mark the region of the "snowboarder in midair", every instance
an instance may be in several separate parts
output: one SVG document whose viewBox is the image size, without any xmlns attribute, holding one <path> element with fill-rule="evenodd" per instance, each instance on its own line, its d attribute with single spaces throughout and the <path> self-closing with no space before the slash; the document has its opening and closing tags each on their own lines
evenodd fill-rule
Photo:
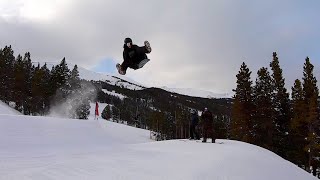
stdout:
<svg viewBox="0 0 320 180">
<path fill-rule="evenodd" d="M 146 62 L 150 61 L 149 60 L 146 54 L 150 53 L 152 49 L 151 48 L 150 43 L 147 41 L 144 42 L 144 46 L 140 47 L 132 43 L 132 39 L 130 38 L 126 38 L 125 37 L 123 49 L 124 47 L 123 54 L 123 60 L 124 60 L 122 64 L 117 64 L 116 66 L 118 70 L 119 74 L 124 75 L 126 74 L 126 71 L 128 67 L 136 70 L 137 69 L 141 68 Z M 144 63 L 144 64 L 140 65 L 142 64 L 140 63 Z"/>
</svg>

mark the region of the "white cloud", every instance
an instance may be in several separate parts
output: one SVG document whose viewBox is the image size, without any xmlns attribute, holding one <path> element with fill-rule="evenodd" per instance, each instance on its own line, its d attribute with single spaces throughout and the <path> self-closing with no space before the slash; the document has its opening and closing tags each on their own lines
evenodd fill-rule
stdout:
<svg viewBox="0 0 320 180">
<path fill-rule="evenodd" d="M 127 75 L 144 84 L 158 86 L 190 87 L 220 92 L 229 91 L 235 87 L 236 75 L 242 62 L 245 61 L 253 72 L 253 80 L 258 69 L 263 66 L 267 66 L 271 60 L 273 50 L 278 52 L 284 73 L 288 82 L 293 82 L 295 74 L 302 74 L 302 67 L 296 67 L 307 55 L 314 56 L 315 61 L 320 58 L 316 51 L 320 41 L 319 28 L 314 19 L 320 15 L 315 5 L 308 5 L 290 1 L 277 2 L 279 1 L 258 2 L 246 1 L 242 2 L 234 1 L 204 1 L 200 3 L 196 1 L 148 1 L 144 0 L 128 1 L 79 0 L 65 1 L 47 1 L 37 0 L 18 1 L 0 0 L 0 46 L 11 44 L 16 51 L 20 53 L 30 51 L 34 60 L 41 61 L 58 61 L 65 57 L 72 63 L 88 68 L 92 68 L 103 59 L 115 59 L 116 63 L 122 61 L 122 45 L 124 37 L 131 37 L 136 44 L 142 45 L 144 40 L 150 40 L 153 50 L 149 56 L 152 60 L 142 69 L 137 71 L 129 70 Z M 25 20 L 19 21 L 8 18 L 9 16 Z"/>
<path fill-rule="evenodd" d="M 40 0 L 18 0 L 14 1 L 10 0 L 0 0 L 0 17 L 4 18 L 8 21 L 27 21 L 46 22 L 50 21 L 59 16 L 59 12 L 68 6 L 71 1 L 69 0 L 68 1 L 62 0 L 48 0 L 44 1 Z"/>
</svg>

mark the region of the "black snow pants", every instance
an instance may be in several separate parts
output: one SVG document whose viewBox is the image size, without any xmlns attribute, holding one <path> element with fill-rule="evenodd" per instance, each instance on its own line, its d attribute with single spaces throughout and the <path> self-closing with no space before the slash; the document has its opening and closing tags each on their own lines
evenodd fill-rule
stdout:
<svg viewBox="0 0 320 180">
<path fill-rule="evenodd" d="M 200 139 L 199 133 L 198 133 L 196 129 L 196 125 L 191 125 L 190 128 L 190 139 L 195 139 L 196 137 L 197 140 Z"/>
</svg>

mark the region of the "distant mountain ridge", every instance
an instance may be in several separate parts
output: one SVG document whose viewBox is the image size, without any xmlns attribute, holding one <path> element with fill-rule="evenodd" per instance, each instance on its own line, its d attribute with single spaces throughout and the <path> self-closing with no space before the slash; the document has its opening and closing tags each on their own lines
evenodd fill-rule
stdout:
<svg viewBox="0 0 320 180">
<path fill-rule="evenodd" d="M 147 88 L 151 88 L 144 85 L 133 80 L 132 79 L 125 76 L 120 76 L 116 74 L 102 73 L 92 71 L 84 68 L 80 66 L 78 66 L 78 67 L 80 78 L 87 80 L 100 81 L 105 81 L 110 84 L 113 85 L 133 90 L 141 90 Z M 216 93 L 204 90 L 195 89 L 191 88 L 172 88 L 164 86 L 160 87 L 156 87 L 154 88 L 159 88 L 165 90 L 169 92 L 175 93 L 188 96 L 206 98 L 212 99 L 213 98 L 231 98 L 231 95 L 228 93 Z M 74 65 L 69 63 L 68 64 L 69 68 L 71 69 Z"/>
<path fill-rule="evenodd" d="M 96 72 L 89 70 L 78 65 L 78 69 L 80 77 L 81 78 L 89 81 L 93 80 L 94 81 L 105 81 L 110 84 L 116 86 L 129 89 L 132 90 L 141 90 L 147 88 L 153 88 L 142 84 L 126 76 L 121 76 L 117 74 L 106 73 Z M 159 88 L 167 91 L 170 92 L 179 94 L 193 97 L 208 98 L 210 99 L 215 98 L 231 98 L 232 96 L 231 94 L 227 93 L 215 93 L 210 91 L 190 88 L 172 88 L 165 86 L 159 86 L 161 87 L 156 87 L 154 88 Z M 58 64 L 59 63 L 49 62 L 51 63 L 47 63 L 47 67 L 51 70 L 51 67 Z M 74 64 L 70 63 L 66 63 L 71 70 L 74 66 Z"/>
</svg>

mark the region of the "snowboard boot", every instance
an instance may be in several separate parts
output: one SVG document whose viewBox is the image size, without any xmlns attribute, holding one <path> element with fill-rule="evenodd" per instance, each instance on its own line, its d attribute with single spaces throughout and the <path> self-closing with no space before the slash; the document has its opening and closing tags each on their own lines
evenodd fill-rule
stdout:
<svg viewBox="0 0 320 180">
<path fill-rule="evenodd" d="M 149 53 L 152 51 L 149 41 L 148 43 L 148 41 L 144 41 L 144 44 L 148 54 Z"/>
<path fill-rule="evenodd" d="M 126 74 L 126 72 L 122 70 L 121 66 L 118 62 L 116 65 L 116 69 L 117 68 L 119 74 L 124 75 Z"/>
</svg>

